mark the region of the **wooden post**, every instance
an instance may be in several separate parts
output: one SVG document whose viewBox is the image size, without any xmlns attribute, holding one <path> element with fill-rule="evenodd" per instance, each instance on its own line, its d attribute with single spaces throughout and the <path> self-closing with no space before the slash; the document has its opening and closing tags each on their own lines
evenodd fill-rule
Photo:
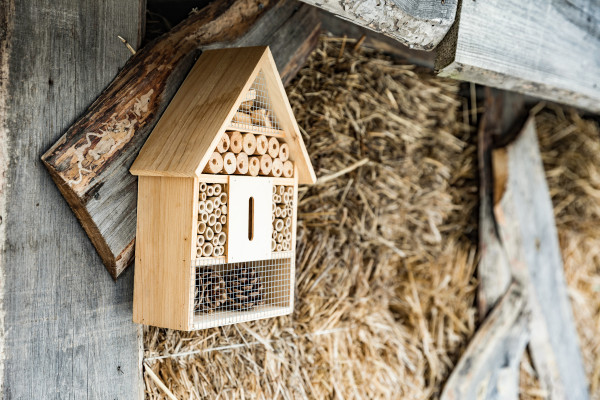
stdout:
<svg viewBox="0 0 600 400">
<path fill-rule="evenodd" d="M 135 49 L 139 45 L 144 3 L 138 0 L 73 0 L 34 2 L 6 0 L 0 3 L 0 197 L 0 319 L 0 398 L 23 399 L 67 398 L 76 399 L 142 399 L 144 393 L 140 360 L 142 356 L 141 327 L 132 322 L 133 270 L 127 271 L 117 283 L 104 273 L 101 260 L 38 158 L 100 94 L 132 55 L 116 36 L 121 34 Z M 88 194 L 91 206 L 111 191 L 97 191 Z M 95 143 L 98 139 L 90 131 L 89 140 Z"/>
</svg>

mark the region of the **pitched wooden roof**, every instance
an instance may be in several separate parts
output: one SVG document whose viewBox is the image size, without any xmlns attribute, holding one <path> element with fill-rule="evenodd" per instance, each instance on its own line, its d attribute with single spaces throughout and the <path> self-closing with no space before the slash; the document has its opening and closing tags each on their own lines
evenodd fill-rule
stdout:
<svg viewBox="0 0 600 400">
<path fill-rule="evenodd" d="M 316 178 L 273 58 L 268 47 L 251 47 L 204 51 L 167 108 L 137 157 L 130 170 L 133 175 L 193 177 L 202 173 L 204 167 L 257 75 L 262 69 L 273 106 L 273 112 L 277 117 L 281 128 L 285 133 L 285 139 L 294 155 L 298 172 L 299 183 L 314 183 Z"/>
</svg>

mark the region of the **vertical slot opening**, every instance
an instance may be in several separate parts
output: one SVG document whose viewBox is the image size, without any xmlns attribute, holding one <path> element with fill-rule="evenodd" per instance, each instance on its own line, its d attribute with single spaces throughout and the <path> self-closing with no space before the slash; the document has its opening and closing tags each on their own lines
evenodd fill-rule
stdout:
<svg viewBox="0 0 600 400">
<path fill-rule="evenodd" d="M 248 216 L 249 220 L 248 221 L 248 237 L 249 241 L 253 241 L 254 231 L 254 199 L 253 197 L 249 197 L 249 209 Z"/>
</svg>

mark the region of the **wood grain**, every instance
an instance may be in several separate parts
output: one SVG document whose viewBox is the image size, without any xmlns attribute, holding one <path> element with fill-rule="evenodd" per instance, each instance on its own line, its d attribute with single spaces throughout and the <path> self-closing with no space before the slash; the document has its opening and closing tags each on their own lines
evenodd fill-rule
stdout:
<svg viewBox="0 0 600 400">
<path fill-rule="evenodd" d="M 296 2 L 281 1 L 274 5 L 270 2 L 249 0 L 218 0 L 191 16 L 166 35 L 147 45 L 133 56 L 114 81 L 63 137 L 48 150 L 42 158 L 51 175 L 88 234 L 110 273 L 115 279 L 133 260 L 136 215 L 137 181 L 128 170 L 143 144 L 187 73 L 200 50 L 210 45 L 214 48 L 259 45 L 270 45 L 284 80 L 291 79 L 315 45 L 319 31 L 319 23 L 314 10 L 305 5 L 298 7 Z"/>
<path fill-rule="evenodd" d="M 440 75 L 524 93 L 596 112 L 600 112 L 600 38 L 598 26 L 600 26 L 600 8 L 595 0 L 582 0 L 575 2 L 560 0 L 550 2 L 535 0 L 524 4 L 517 0 L 490 0 L 486 1 L 468 1 L 462 2 L 458 21 L 438 49 L 438 59 L 436 65 Z"/>
<path fill-rule="evenodd" d="M 444 37 L 454 21 L 458 0 L 386 0 L 382 1 L 346 0 L 331 0 L 327 1 L 313 0 L 302 0 L 307 3 L 322 9 L 338 17 L 376 32 L 388 36 L 401 43 L 412 48 L 423 50 L 432 50 Z"/>
<path fill-rule="evenodd" d="M 140 363 L 142 353 L 140 328 L 131 321 L 133 270 L 127 273 L 116 284 L 102 269 L 102 262 L 40 162 L 39 157 L 93 101 L 124 65 L 131 54 L 116 36 L 122 35 L 134 46 L 138 43 L 143 7 L 141 1 L 44 0 L 33 2 L 0 1 L 0 135 L 2 154 L 11 158 L 0 157 L 1 175 L 5 185 L 0 196 L 5 207 L 0 210 L 2 228 L 6 234 L 1 236 L 0 297 L 0 342 L 5 345 L 0 358 L 1 399 L 24 399 L 68 398 L 73 399 L 143 399 L 143 387 Z"/>
<path fill-rule="evenodd" d="M 138 244 L 135 251 L 136 255 L 133 319 L 137 323 L 173 329 L 188 330 L 191 316 L 190 291 L 192 287 L 192 274 L 191 261 L 196 258 L 195 248 L 197 224 L 197 202 L 198 184 L 195 178 L 149 177 L 143 176 L 139 178 L 137 230 Z"/>
</svg>

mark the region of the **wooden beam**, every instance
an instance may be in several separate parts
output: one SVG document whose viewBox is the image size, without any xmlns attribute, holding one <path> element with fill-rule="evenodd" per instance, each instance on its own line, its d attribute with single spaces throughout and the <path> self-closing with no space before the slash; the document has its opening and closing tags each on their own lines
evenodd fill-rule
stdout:
<svg viewBox="0 0 600 400">
<path fill-rule="evenodd" d="M 449 77 L 518 92 L 570 105 L 594 112 L 600 112 L 600 39 L 598 26 L 600 26 L 600 8 L 595 0 L 583 0 L 575 2 L 560 0 L 549 2 L 542 0 L 534 0 L 526 3 L 516 0 L 487 0 L 483 1 L 463 1 L 455 25 L 438 48 L 438 58 L 435 64 L 440 76 Z"/>
<path fill-rule="evenodd" d="M 113 78 L 131 55 L 116 35 L 120 35 L 134 45 L 138 43 L 143 5 L 140 0 L 72 0 L 28 2 L 7 0 L 0 3 L 0 249 L 0 364 L 0 397 L 10 399 L 70 398 L 75 399 L 141 399 L 144 393 L 140 361 L 142 356 L 141 329 L 131 321 L 133 270 L 116 283 L 105 273 L 100 273 L 101 261 L 39 160 L 39 155 L 66 130 Z"/>
<path fill-rule="evenodd" d="M 322 9 L 350 22 L 390 37 L 399 42 L 411 48 L 423 50 L 433 50 L 444 37 L 454 22 L 457 8 L 458 0 L 386 0 L 382 1 L 370 0 L 303 0 L 304 2 Z"/>
<path fill-rule="evenodd" d="M 189 70 L 201 48 L 239 47 L 253 45 L 270 45 L 283 80 L 291 79 L 314 47 L 320 30 L 315 10 L 292 1 L 219 0 L 192 15 L 172 30 L 136 53 L 111 84 L 74 125 L 41 158 L 85 229 L 114 279 L 133 261 L 135 231 L 137 188 L 136 178 L 129 173 L 129 167 Z"/>
</svg>

